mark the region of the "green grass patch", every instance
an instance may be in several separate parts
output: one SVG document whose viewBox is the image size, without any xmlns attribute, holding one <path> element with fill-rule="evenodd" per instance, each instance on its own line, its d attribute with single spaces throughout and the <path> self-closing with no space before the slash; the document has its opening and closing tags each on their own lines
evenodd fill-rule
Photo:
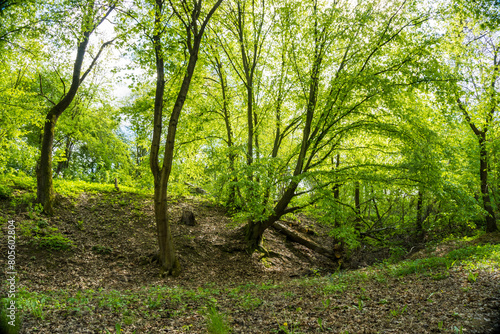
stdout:
<svg viewBox="0 0 500 334">
<path fill-rule="evenodd" d="M 432 257 L 421 259 L 403 261 L 397 264 L 388 266 L 389 272 L 394 276 L 404 276 L 417 273 L 424 274 L 432 273 L 436 271 L 449 270 L 452 266 L 461 265 L 474 269 L 481 267 L 488 267 L 499 268 L 500 258 L 500 245 L 495 245 L 487 244 L 483 245 L 469 246 L 451 251 L 443 257 Z M 439 279 L 443 276 L 436 277 Z"/>
<path fill-rule="evenodd" d="M 17 311 L 18 310 L 13 308 L 19 306 L 16 304 L 12 307 L 11 300 L 7 298 L 2 298 L 0 301 L 0 333 L 11 334 L 15 334 L 19 333 L 21 325 L 21 318 Z"/>
<path fill-rule="evenodd" d="M 115 187 L 114 183 L 105 184 L 103 183 L 94 183 L 78 180 L 73 180 L 56 179 L 54 182 L 54 188 L 55 192 L 63 196 L 70 197 L 78 197 L 82 193 L 116 193 L 117 191 Z M 143 194 L 151 194 L 151 192 L 147 190 L 143 190 L 131 187 L 119 185 L 120 192 L 126 193 Z"/>
<path fill-rule="evenodd" d="M 226 334 L 231 332 L 231 328 L 228 322 L 228 316 L 223 313 L 219 311 L 214 307 L 209 307 L 206 317 L 207 319 L 207 329 L 208 333 L 213 334 Z"/>
</svg>

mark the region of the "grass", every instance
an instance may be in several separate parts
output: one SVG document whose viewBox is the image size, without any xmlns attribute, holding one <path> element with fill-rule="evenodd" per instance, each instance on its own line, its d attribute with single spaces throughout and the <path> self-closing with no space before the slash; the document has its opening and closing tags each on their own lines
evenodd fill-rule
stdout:
<svg viewBox="0 0 500 334">
<path fill-rule="evenodd" d="M 403 261 L 396 264 L 387 266 L 390 275 L 399 277 L 411 274 L 430 274 L 436 271 L 448 270 L 453 267 L 459 265 L 475 268 L 486 267 L 490 267 L 495 269 L 499 269 L 500 259 L 500 244 L 495 245 L 488 244 L 480 245 L 470 246 L 454 250 L 442 257 L 432 257 L 421 259 Z"/>
<path fill-rule="evenodd" d="M 55 178 L 53 183 L 54 185 L 54 191 L 62 196 L 76 198 L 82 193 L 107 193 L 116 192 L 114 183 L 95 183 L 78 180 L 73 180 L 59 179 Z M 36 179 L 32 177 L 22 174 L 17 175 L 10 174 L 6 175 L 0 175 L 0 196 L 11 197 L 14 195 L 12 189 L 28 190 L 32 195 L 36 194 Z M 145 189 L 146 190 L 120 185 L 120 192 L 127 193 L 150 195 L 152 191 Z"/>
<path fill-rule="evenodd" d="M 213 334 L 225 334 L 231 332 L 231 328 L 228 322 L 228 318 L 225 314 L 220 312 L 214 307 L 209 307 L 207 314 L 207 329 L 208 333 Z"/>
<path fill-rule="evenodd" d="M 21 318 L 19 315 L 15 315 L 13 319 L 11 315 L 10 315 L 7 309 L 10 305 L 10 299 L 6 298 L 2 298 L 0 301 L 0 333 L 11 334 L 15 334 L 19 333 L 20 328 L 21 324 Z"/>
</svg>

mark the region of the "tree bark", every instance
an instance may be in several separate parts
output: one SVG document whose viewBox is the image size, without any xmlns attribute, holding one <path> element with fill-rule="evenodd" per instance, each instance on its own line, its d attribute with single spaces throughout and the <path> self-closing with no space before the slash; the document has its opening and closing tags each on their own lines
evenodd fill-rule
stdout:
<svg viewBox="0 0 500 334">
<path fill-rule="evenodd" d="M 216 72 L 219 77 L 221 88 L 222 98 L 223 102 L 222 107 L 223 117 L 226 129 L 228 153 L 229 171 L 231 175 L 235 175 L 235 165 L 236 155 L 233 151 L 233 133 L 232 129 L 229 109 L 228 104 L 228 100 L 226 79 L 222 63 L 218 57 L 214 54 L 214 65 Z M 230 180 L 229 190 L 226 205 L 230 210 L 234 209 L 238 206 L 236 202 L 236 198 L 239 193 L 239 188 L 236 184 L 238 180 L 236 176 L 232 176 Z"/>
<path fill-rule="evenodd" d="M 159 161 L 159 152 L 162 128 L 163 112 L 163 98 L 165 89 L 164 60 L 163 51 L 161 45 L 161 25 L 163 6 L 163 0 L 156 0 L 155 13 L 155 33 L 153 37 L 157 74 L 154 109 L 154 122 L 153 135 L 150 156 L 150 166 L 154 179 L 154 200 L 155 216 L 157 231 L 157 237 L 159 248 L 159 259 L 161 267 L 161 274 L 165 273 L 175 276 L 179 275 L 181 270 L 180 263 L 176 256 L 168 215 L 167 191 L 168 179 L 170 171 L 166 174 L 164 172 L 165 167 L 160 168 Z M 165 165 L 166 156 L 164 160 Z"/>
<path fill-rule="evenodd" d="M 483 202 L 483 209 L 487 212 L 486 219 L 486 233 L 494 232 L 498 231 L 495 214 L 492 206 L 489 194 L 488 183 L 488 154 L 486 146 L 486 134 L 483 130 L 478 137 L 480 148 L 480 173 L 481 191 Z"/>
<path fill-rule="evenodd" d="M 355 217 L 356 229 L 360 230 L 359 229 L 358 223 L 361 221 L 361 216 L 360 218 L 361 213 L 360 196 L 360 182 L 358 181 L 356 181 L 354 185 L 354 197 L 355 207 L 354 205 L 355 211 Z"/>
<path fill-rule="evenodd" d="M 416 215 L 416 233 L 417 239 L 418 241 L 422 241 L 424 236 L 423 229 L 423 191 L 419 189 L 418 192 L 417 204 Z"/>
<path fill-rule="evenodd" d="M 57 166 L 56 173 L 54 174 L 58 175 L 63 172 L 63 170 L 67 169 L 69 167 L 69 163 L 71 158 L 73 146 L 73 142 L 72 142 L 70 137 L 69 136 L 66 138 L 65 155 L 65 159 L 64 161 L 60 161 Z"/>
</svg>

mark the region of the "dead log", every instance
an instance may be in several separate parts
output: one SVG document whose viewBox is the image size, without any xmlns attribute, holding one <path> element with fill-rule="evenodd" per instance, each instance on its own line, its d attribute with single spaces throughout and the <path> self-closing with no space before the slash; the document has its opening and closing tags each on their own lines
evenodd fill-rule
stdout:
<svg viewBox="0 0 500 334">
<path fill-rule="evenodd" d="M 286 222 L 290 227 L 299 232 L 303 234 L 314 236 L 317 236 L 318 234 L 312 227 L 305 225 L 307 226 L 304 226 L 297 222 L 292 222 Z"/>
<path fill-rule="evenodd" d="M 342 256 L 342 251 L 340 246 L 336 246 L 334 250 L 330 250 L 321 246 L 312 240 L 302 235 L 298 232 L 293 230 L 281 222 L 276 222 L 271 226 L 274 228 L 291 240 L 291 241 L 296 242 L 310 249 L 331 259 L 337 262 Z"/>
</svg>

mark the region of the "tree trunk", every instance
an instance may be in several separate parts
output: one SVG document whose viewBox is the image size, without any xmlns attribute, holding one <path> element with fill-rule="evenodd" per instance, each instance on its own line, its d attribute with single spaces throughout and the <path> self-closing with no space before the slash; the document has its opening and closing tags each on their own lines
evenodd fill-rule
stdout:
<svg viewBox="0 0 500 334">
<path fill-rule="evenodd" d="M 214 66 L 220 81 L 223 103 L 222 108 L 224 121 L 226 129 L 228 153 L 229 171 L 230 175 L 235 175 L 235 165 L 236 155 L 233 151 L 233 133 L 232 129 L 229 109 L 228 104 L 228 99 L 227 90 L 226 79 L 223 67 L 221 62 L 218 57 L 214 54 Z M 230 182 L 228 196 L 226 203 L 226 207 L 232 210 L 238 207 L 236 200 L 237 194 L 239 194 L 239 188 L 237 185 L 238 180 L 236 176 L 232 176 L 229 182 Z"/>
<path fill-rule="evenodd" d="M 37 202 L 43 205 L 44 212 L 49 215 L 53 214 L 54 197 L 52 171 L 52 151 L 55 127 L 57 120 L 57 115 L 49 112 L 44 127 L 40 159 L 36 167 L 37 181 Z"/>
<path fill-rule="evenodd" d="M 174 276 L 179 276 L 181 269 L 180 263 L 176 255 L 174 244 L 168 217 L 167 204 L 167 189 L 165 188 L 155 187 L 155 215 L 157 230 L 157 234 L 159 249 L 159 257 L 161 265 L 161 275 L 166 274 Z"/>
<path fill-rule="evenodd" d="M 355 207 L 354 205 L 355 213 L 355 221 L 354 219 L 355 225 L 355 229 L 359 231 L 361 229 L 362 225 L 360 224 L 361 220 L 361 214 L 360 193 L 360 182 L 356 181 L 354 185 L 354 197 Z"/>
<path fill-rule="evenodd" d="M 262 248 L 263 234 L 267 228 L 265 222 L 259 222 L 249 221 L 245 228 L 245 232 L 247 244 L 247 249 L 250 254 L 256 250 Z"/>
<path fill-rule="evenodd" d="M 249 253 L 253 253 L 256 250 L 262 247 L 262 239 L 264 231 L 272 225 L 282 217 L 287 211 L 287 207 L 291 200 L 294 196 L 295 191 L 298 186 L 298 183 L 292 180 L 285 192 L 281 198 L 275 206 L 273 210 L 274 213 L 265 220 L 261 221 L 249 221 L 245 227 L 246 231 L 246 235 L 247 249 Z M 289 213 L 293 211 L 288 210 Z"/>
<path fill-rule="evenodd" d="M 154 109 L 154 121 L 153 136 L 150 154 L 150 166 L 154 179 L 155 188 L 154 193 L 154 200 L 155 216 L 159 249 L 159 259 L 161 267 L 160 274 L 169 274 L 175 276 L 180 274 L 180 264 L 176 256 L 175 250 L 168 217 L 167 205 L 167 187 L 170 170 L 165 173 L 165 166 L 167 157 L 164 158 L 163 166 L 161 169 L 158 161 L 162 128 L 163 112 L 163 99 L 165 87 L 163 51 L 161 45 L 161 25 L 163 1 L 157 0 L 155 11 L 155 34 L 153 37 L 156 60 L 156 70 L 157 74 Z"/>
<path fill-rule="evenodd" d="M 63 171 L 69 167 L 69 162 L 71 158 L 72 152 L 73 144 L 69 135 L 66 139 L 65 154 L 65 160 L 58 163 L 55 175 L 60 175 Z"/>
<path fill-rule="evenodd" d="M 458 106 L 462 111 L 466 120 L 473 132 L 477 136 L 480 152 L 480 189 L 482 197 L 483 205 L 484 210 L 487 212 L 486 221 L 486 232 L 496 232 L 498 229 L 494 212 L 489 195 L 488 182 L 488 154 L 486 146 L 486 137 L 489 127 L 493 121 L 493 117 L 496 107 L 492 107 L 485 120 L 485 126 L 481 131 L 472 120 L 465 106 L 460 99 L 457 99 Z M 494 98 L 495 91 L 494 87 L 498 74 L 498 68 L 499 64 L 495 62 L 495 68 L 494 75 L 492 79 L 492 98 Z"/>
<path fill-rule="evenodd" d="M 78 46 L 76 59 L 74 63 L 72 82 L 71 86 L 68 92 L 59 103 L 52 108 L 48 113 L 45 122 L 42 143 L 40 159 L 37 165 L 37 202 L 42 204 L 46 214 L 53 215 L 54 196 L 52 176 L 52 153 L 55 127 L 58 119 L 63 112 L 67 109 L 75 97 L 81 82 L 80 75 L 84 57 L 90 36 L 90 32 L 84 32 L 84 39 L 80 42 Z"/>
<path fill-rule="evenodd" d="M 486 134 L 484 130 L 479 137 L 478 135 L 480 150 L 480 173 L 481 191 L 483 202 L 483 209 L 487 212 L 486 219 L 486 232 L 494 232 L 498 231 L 495 215 L 491 202 L 489 194 L 488 183 L 488 153 L 485 145 L 486 141 Z"/>
<path fill-rule="evenodd" d="M 422 241 L 424 236 L 423 229 L 423 193 L 419 188 L 418 195 L 417 203 L 416 218 L 416 231 L 417 239 L 418 241 Z"/>
<path fill-rule="evenodd" d="M 340 189 L 341 185 L 338 181 L 334 184 L 333 188 L 333 192 L 334 200 L 336 204 L 336 205 L 338 209 L 338 204 L 340 201 Z M 337 152 L 335 166 L 335 170 L 338 170 L 340 163 L 340 154 L 338 153 Z M 334 226 L 337 227 L 339 226 L 339 220 L 338 218 L 339 214 L 337 211 L 335 214 Z M 332 159 L 332 165 L 333 163 L 333 157 Z"/>
</svg>

